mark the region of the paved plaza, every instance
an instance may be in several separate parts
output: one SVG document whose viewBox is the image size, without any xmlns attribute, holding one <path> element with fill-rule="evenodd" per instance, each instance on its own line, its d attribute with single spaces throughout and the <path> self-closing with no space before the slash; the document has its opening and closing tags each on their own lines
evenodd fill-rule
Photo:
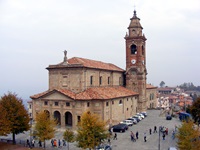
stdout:
<svg viewBox="0 0 200 150">
<path fill-rule="evenodd" d="M 176 139 L 172 139 L 172 132 L 175 128 L 175 125 L 179 126 L 182 123 L 177 119 L 179 118 L 174 118 L 171 120 L 166 120 L 165 115 L 160 115 L 161 111 L 162 110 L 148 110 L 147 112 L 148 116 L 137 124 L 130 127 L 129 128 L 125 133 L 117 133 L 117 140 L 115 140 L 111 139 L 111 143 L 112 147 L 113 150 L 158 150 L 159 148 L 159 132 L 153 134 L 154 126 L 157 126 L 157 131 L 159 127 L 159 126 L 163 126 L 167 128 L 168 128 L 169 133 L 166 137 L 164 141 L 162 138 L 162 134 L 160 134 L 160 150 L 166 150 L 171 146 L 175 147 L 176 145 Z M 19 140 L 24 141 L 29 138 L 28 133 L 24 134 L 16 135 L 17 142 L 21 141 Z M 133 133 L 139 132 L 139 138 L 136 142 L 132 142 L 130 136 L 130 132 L 133 131 Z M 56 148 L 52 148 L 51 146 L 51 142 L 50 141 L 46 141 L 46 146 L 48 150 L 57 149 L 67 149 L 67 147 Z M 61 128 L 55 135 L 55 139 L 63 139 L 62 137 L 63 131 Z M 70 149 L 73 150 L 82 150 L 79 148 L 77 148 L 75 143 L 70 143 Z M 144 142 L 144 132 L 146 132 L 147 138 L 147 142 Z M 150 136 L 149 131 L 150 127 L 152 129 L 152 133 Z M 0 137 L 1 138 L 11 138 L 10 135 L 6 137 Z"/>
</svg>

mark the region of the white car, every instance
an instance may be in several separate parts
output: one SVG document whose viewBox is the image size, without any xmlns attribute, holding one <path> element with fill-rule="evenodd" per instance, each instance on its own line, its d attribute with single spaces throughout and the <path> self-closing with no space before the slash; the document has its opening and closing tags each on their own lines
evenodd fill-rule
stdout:
<svg viewBox="0 0 200 150">
<path fill-rule="evenodd" d="M 133 124 L 134 123 L 130 120 L 125 120 L 119 123 L 127 124 L 128 126 L 132 126 Z"/>
<path fill-rule="evenodd" d="M 141 116 L 142 119 L 146 118 L 145 117 L 143 114 L 139 113 L 136 114 L 140 116 Z"/>
</svg>

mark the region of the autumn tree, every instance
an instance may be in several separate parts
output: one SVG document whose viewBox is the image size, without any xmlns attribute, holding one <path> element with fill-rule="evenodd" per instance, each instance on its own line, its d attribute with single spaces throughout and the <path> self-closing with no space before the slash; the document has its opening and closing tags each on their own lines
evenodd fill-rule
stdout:
<svg viewBox="0 0 200 150">
<path fill-rule="evenodd" d="M 178 127 L 178 132 L 176 138 L 177 136 L 178 141 L 177 142 L 177 146 L 179 149 L 180 150 L 199 150 L 200 148 L 200 141 L 199 136 L 200 138 L 200 132 L 199 127 L 194 124 L 192 120 L 191 120 L 187 122 L 183 122 L 182 126 L 179 129 Z"/>
<path fill-rule="evenodd" d="M 192 115 L 195 122 L 200 121 L 200 97 L 198 97 L 193 103 L 191 107 L 190 108 L 190 112 Z"/>
<path fill-rule="evenodd" d="M 78 143 L 78 147 L 80 147 L 84 149 L 89 148 L 89 149 L 93 149 L 100 144 L 102 140 L 106 139 L 108 137 L 108 133 L 107 131 L 105 122 L 100 119 L 99 116 L 88 111 L 84 113 L 83 114 L 81 117 L 81 121 L 79 122 L 77 128 L 78 126 L 76 140 Z"/>
<path fill-rule="evenodd" d="M 22 102 L 22 99 L 17 97 L 17 95 L 10 92 L 7 92 L 9 93 L 1 97 L 0 103 L 0 107 L 2 107 L 3 115 L 1 115 L 1 118 L 5 121 L 1 120 L 1 128 L 7 126 L 7 127 L 3 129 L 7 131 L 5 132 L 3 134 L 12 133 L 13 139 L 13 144 L 15 144 L 15 135 L 29 130 L 30 128 L 29 122 L 30 120 L 28 113 L 24 106 Z"/>
<path fill-rule="evenodd" d="M 63 137 L 65 141 L 66 140 L 68 144 L 67 148 L 68 146 L 68 150 L 69 150 L 69 143 L 74 142 L 75 138 L 75 136 L 74 132 L 68 129 L 63 133 Z"/>
<path fill-rule="evenodd" d="M 1 113 L 0 118 L 0 134 L 1 136 L 5 136 L 10 133 L 11 127 L 10 129 L 9 122 L 9 121 L 6 116 L 7 116 L 7 113 L 5 109 L 0 102 L 0 109 Z"/>
<path fill-rule="evenodd" d="M 45 147 L 45 140 L 49 140 L 54 137 L 56 124 L 56 120 L 50 119 L 50 118 L 47 112 L 43 111 L 39 112 L 36 116 L 36 122 L 34 130 L 33 135 L 34 136 L 42 142 L 44 142 L 44 149 Z"/>
</svg>

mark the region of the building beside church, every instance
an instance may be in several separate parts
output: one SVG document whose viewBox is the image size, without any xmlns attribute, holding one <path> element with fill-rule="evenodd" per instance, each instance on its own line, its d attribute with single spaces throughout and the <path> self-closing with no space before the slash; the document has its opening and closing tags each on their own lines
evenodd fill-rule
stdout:
<svg viewBox="0 0 200 150">
<path fill-rule="evenodd" d="M 136 14 L 135 10 L 128 28 L 128 32 L 125 37 L 126 49 L 126 68 L 125 70 L 113 64 L 79 57 L 67 58 L 67 51 L 64 52 L 64 58 L 61 63 L 54 65 L 50 65 L 46 68 L 49 73 L 49 88 L 47 91 L 31 96 L 32 102 L 32 116 L 34 120 L 38 111 L 44 111 L 48 113 L 50 117 L 56 118 L 61 127 L 69 127 L 76 129 L 77 122 L 80 121 L 82 113 L 88 110 L 100 116 L 108 124 L 115 124 L 127 118 L 132 116 L 138 112 L 146 111 L 147 108 L 153 108 L 157 106 L 156 93 L 157 86 L 155 87 L 146 83 L 147 74 L 146 63 L 146 38 L 142 32 L 142 27 L 139 19 Z"/>
</svg>

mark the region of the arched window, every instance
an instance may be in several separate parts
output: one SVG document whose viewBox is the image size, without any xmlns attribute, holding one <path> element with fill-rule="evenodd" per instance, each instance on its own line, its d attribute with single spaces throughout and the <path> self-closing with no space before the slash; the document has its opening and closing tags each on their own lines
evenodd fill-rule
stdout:
<svg viewBox="0 0 200 150">
<path fill-rule="evenodd" d="M 137 54 L 137 49 L 136 45 L 132 44 L 134 45 L 131 45 L 131 54 Z"/>
</svg>

